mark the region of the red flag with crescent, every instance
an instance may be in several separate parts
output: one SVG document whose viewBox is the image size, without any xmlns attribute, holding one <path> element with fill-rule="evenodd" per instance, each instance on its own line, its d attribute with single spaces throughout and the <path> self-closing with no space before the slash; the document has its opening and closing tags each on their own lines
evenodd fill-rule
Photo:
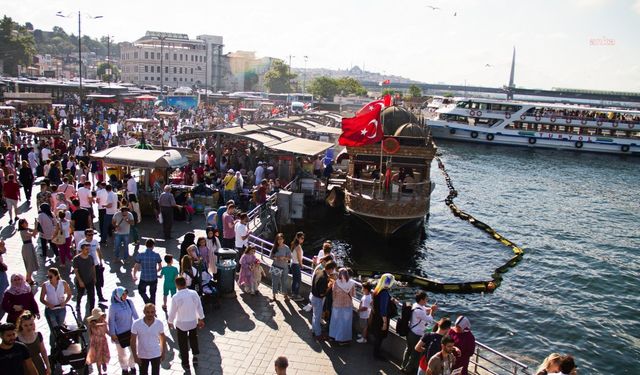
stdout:
<svg viewBox="0 0 640 375">
<path fill-rule="evenodd" d="M 384 100 L 380 99 L 382 100 L 376 100 L 369 103 L 365 105 L 361 108 L 354 114 L 357 116 L 362 115 L 374 110 L 378 109 L 381 110 L 384 108 L 385 104 L 384 105 Z"/>
<path fill-rule="evenodd" d="M 374 105 L 367 112 L 358 114 L 355 117 L 342 119 L 342 133 L 339 139 L 339 144 L 346 146 L 361 146 L 378 142 L 383 139 L 383 130 L 380 121 L 380 114 L 382 105 Z"/>
</svg>

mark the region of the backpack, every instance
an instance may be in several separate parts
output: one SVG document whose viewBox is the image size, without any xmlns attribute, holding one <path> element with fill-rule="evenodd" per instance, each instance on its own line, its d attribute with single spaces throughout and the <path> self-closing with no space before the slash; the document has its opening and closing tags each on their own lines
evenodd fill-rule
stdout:
<svg viewBox="0 0 640 375">
<path fill-rule="evenodd" d="M 425 335 L 422 339 L 422 341 L 425 342 L 425 349 L 423 353 L 422 352 L 422 357 L 425 357 L 427 364 L 431 357 L 441 350 L 441 345 L 442 335 L 432 332 Z M 426 337 L 427 341 L 424 341 Z"/>
<path fill-rule="evenodd" d="M 410 324 L 412 316 L 414 310 L 410 304 L 404 303 L 402 305 L 401 317 L 397 320 L 396 327 L 396 331 L 398 335 L 403 336 L 407 336 L 410 330 Z M 393 303 L 390 305 L 394 305 Z"/>
</svg>

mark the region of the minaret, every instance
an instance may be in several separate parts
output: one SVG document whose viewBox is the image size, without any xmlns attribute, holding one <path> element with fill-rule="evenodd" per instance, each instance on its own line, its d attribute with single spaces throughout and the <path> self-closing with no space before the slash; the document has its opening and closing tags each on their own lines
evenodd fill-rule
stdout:
<svg viewBox="0 0 640 375">
<path fill-rule="evenodd" d="M 507 99 L 509 100 L 513 100 L 513 91 L 515 88 L 514 82 L 515 66 L 516 50 L 514 45 L 513 50 L 513 52 L 511 68 L 510 74 L 509 83 L 506 89 L 507 95 Z"/>
</svg>

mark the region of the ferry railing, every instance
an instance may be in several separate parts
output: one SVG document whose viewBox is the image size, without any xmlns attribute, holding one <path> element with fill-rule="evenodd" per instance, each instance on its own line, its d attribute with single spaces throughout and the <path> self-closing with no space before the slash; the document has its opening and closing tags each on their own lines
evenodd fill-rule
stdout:
<svg viewBox="0 0 640 375">
<path fill-rule="evenodd" d="M 583 120 L 587 122 L 597 122 L 620 123 L 638 125 L 640 124 L 640 119 L 615 119 L 617 118 L 611 119 L 605 116 L 604 117 L 594 116 L 583 116 L 567 115 L 560 113 L 549 112 L 541 113 L 529 112 L 521 114 L 527 117 L 542 118 L 553 118 L 566 120 L 569 119 L 573 122 L 570 124 L 580 125 Z"/>
<path fill-rule="evenodd" d="M 515 375 L 519 374 L 528 375 L 532 375 L 528 371 L 528 366 L 480 342 L 476 341 L 476 350 L 470 361 L 469 370 L 474 369 L 471 373 L 478 374 L 478 370 L 494 375 L 511 374 Z M 270 258 L 273 247 L 273 243 L 263 239 L 258 236 L 251 234 L 249 238 L 249 244 L 256 248 L 256 254 L 262 258 L 262 263 L 270 268 L 271 264 Z M 306 282 L 310 284 L 313 277 L 314 263 L 312 258 L 303 256 L 303 263 L 301 267 L 301 272 L 303 276 L 307 278 Z M 353 304 L 354 308 L 358 306 L 362 295 L 362 285 L 358 280 L 354 280 L 356 287 L 356 295 L 353 299 Z M 395 323 L 389 326 L 393 329 L 395 327 Z M 401 311 L 401 306 L 398 304 L 398 311 Z M 269 261 L 264 260 L 265 256 Z M 398 319 L 393 319 L 394 323 Z M 484 352 L 492 354 L 488 355 Z"/>
<path fill-rule="evenodd" d="M 347 185 L 351 193 L 363 194 L 367 194 L 373 199 L 383 201 L 387 198 L 399 200 L 403 197 L 410 196 L 416 197 L 421 196 L 425 196 L 429 190 L 430 183 L 427 181 L 415 182 L 404 182 L 392 181 L 390 184 L 391 193 L 383 194 L 383 187 L 384 181 L 358 178 L 348 176 L 346 177 Z M 413 191 L 407 191 L 408 189 Z"/>
<path fill-rule="evenodd" d="M 512 374 L 515 375 L 519 374 L 528 375 L 532 374 L 528 371 L 528 366 L 504 354 L 499 352 L 476 340 L 476 347 L 475 352 L 470 361 L 469 369 L 473 366 L 473 373 L 479 374 L 478 370 L 480 369 L 483 374 L 488 373 L 492 375 Z M 491 355 L 484 354 L 485 351 L 491 354 Z"/>
</svg>

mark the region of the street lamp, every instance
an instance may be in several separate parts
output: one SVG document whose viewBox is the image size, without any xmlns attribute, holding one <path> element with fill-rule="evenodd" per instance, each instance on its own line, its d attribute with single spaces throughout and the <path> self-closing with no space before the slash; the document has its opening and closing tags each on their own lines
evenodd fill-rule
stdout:
<svg viewBox="0 0 640 375">
<path fill-rule="evenodd" d="M 291 68 L 292 58 L 296 58 L 294 57 L 296 56 L 288 55 L 289 62 L 288 69 L 288 83 L 287 92 L 290 93 L 291 91 Z M 287 102 L 289 102 L 289 99 L 287 99 Z"/>
<path fill-rule="evenodd" d="M 164 40 L 168 37 L 165 35 L 161 36 L 156 36 L 157 39 L 160 40 L 161 54 L 161 63 L 160 82 L 161 80 L 160 87 L 160 98 L 158 99 L 163 99 L 163 95 L 164 75 L 163 77 L 164 72 L 164 68 L 163 64 L 164 58 L 163 46 Z"/>
<path fill-rule="evenodd" d="M 88 144 L 86 137 L 84 133 L 84 128 L 82 125 L 82 75 L 81 42 L 81 12 L 78 10 L 78 47 L 79 87 L 79 100 L 78 123 L 81 130 L 81 134 L 85 141 L 85 150 L 88 150 Z M 63 11 L 57 11 L 56 16 L 64 18 L 71 18 L 72 13 L 66 15 L 61 12 Z M 88 15 L 87 17 L 90 19 L 96 19 L 103 18 L 103 16 L 92 16 Z"/>
<path fill-rule="evenodd" d="M 304 68 L 303 81 L 303 93 L 306 93 L 306 88 L 307 64 L 308 56 L 304 55 L 306 56 L 303 56 L 305 64 Z"/>
</svg>

